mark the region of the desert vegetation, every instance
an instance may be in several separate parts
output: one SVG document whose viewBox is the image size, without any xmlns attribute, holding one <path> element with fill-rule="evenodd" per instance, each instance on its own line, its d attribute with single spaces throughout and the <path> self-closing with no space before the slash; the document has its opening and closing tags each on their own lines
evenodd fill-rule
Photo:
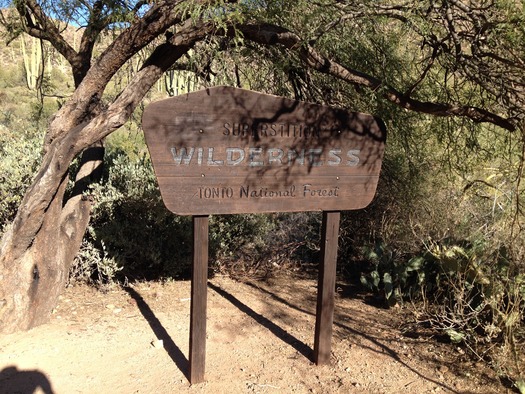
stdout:
<svg viewBox="0 0 525 394">
<path fill-rule="evenodd" d="M 0 81 L 0 233 L 3 237 L 1 254 L 5 273 L 18 265 L 31 272 L 37 259 L 62 261 L 68 275 L 56 287 L 83 281 L 99 287 L 112 283 L 187 277 L 191 261 L 190 219 L 169 213 L 162 203 L 140 125 L 142 111 L 148 102 L 214 85 L 230 85 L 373 114 L 384 119 L 388 130 L 387 148 L 376 198 L 365 210 L 343 213 L 339 243 L 338 272 L 341 280 L 358 282 L 362 290 L 372 292 L 382 307 L 401 305 L 412 311 L 409 323 L 447 339 L 490 365 L 519 391 L 525 392 L 525 273 L 524 192 L 525 130 L 523 123 L 524 11 L 520 1 L 477 1 L 371 2 L 233 1 L 173 2 L 169 21 L 131 49 L 101 84 L 93 77 L 116 42 L 146 17 L 158 22 L 154 7 L 167 7 L 163 1 L 142 9 L 138 4 L 87 2 L 70 14 L 53 2 L 3 2 Z M 318 260 L 320 213 L 212 216 L 210 231 L 212 269 L 238 278 L 280 275 L 312 275 Z M 46 250 L 43 245 L 59 231 L 49 223 L 68 209 L 83 211 L 72 250 Z M 65 169 L 47 191 L 40 184 L 63 138 L 74 138 L 74 154 L 57 162 Z M 170 64 L 161 64 L 149 80 L 138 80 L 163 45 L 171 45 L 172 54 L 184 49 Z M 103 140 L 103 154 L 88 173 L 81 152 Z M 0 276 L 1 298 L 7 299 L 13 276 Z M 119 106 L 136 83 L 141 83 L 142 94 Z M 43 208 L 30 198 L 42 191 Z M 82 55 L 93 73 L 77 63 Z M 46 22 L 56 26 L 44 35 Z M 120 111 L 125 114 L 117 120 L 110 118 Z M 67 204 L 80 196 L 73 209 Z M 12 319 L 2 311 L 2 322 Z M 81 106 L 82 115 L 70 115 Z"/>
</svg>

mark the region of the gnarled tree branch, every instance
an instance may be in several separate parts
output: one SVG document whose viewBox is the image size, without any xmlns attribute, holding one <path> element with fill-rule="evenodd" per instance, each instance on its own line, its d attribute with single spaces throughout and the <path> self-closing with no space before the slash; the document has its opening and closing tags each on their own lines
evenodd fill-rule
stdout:
<svg viewBox="0 0 525 394">
<path fill-rule="evenodd" d="M 468 105 L 421 101 L 405 95 L 401 92 L 377 78 L 357 70 L 345 66 L 317 52 L 313 47 L 307 44 L 298 36 L 294 33 L 281 27 L 269 24 L 261 25 L 244 25 L 237 28 L 242 31 L 246 38 L 264 45 L 281 45 L 295 52 L 306 65 L 320 72 L 331 75 L 354 85 L 362 86 L 380 92 L 385 99 L 398 106 L 413 111 L 439 116 L 452 116 L 465 117 L 479 123 L 484 122 L 491 123 L 510 131 L 516 131 L 516 126 L 511 119 L 507 119 L 484 109 Z"/>
<path fill-rule="evenodd" d="M 128 85 L 108 108 L 102 111 L 91 120 L 80 124 L 61 135 L 52 142 L 42 161 L 42 165 L 33 183 L 25 195 L 11 229 L 3 236 L 3 243 L 0 247 L 0 259 L 8 258 L 12 260 L 17 259 L 29 246 L 42 225 L 44 213 L 55 196 L 59 186 L 66 175 L 70 164 L 73 158 L 89 146 L 100 140 L 124 124 L 149 90 L 162 75 L 168 69 L 196 43 L 210 33 L 213 24 L 192 21 L 188 21 L 183 28 L 172 38 L 171 42 L 160 45 L 145 62 L 142 68 L 134 76 Z M 19 241 L 15 243 L 10 241 L 15 238 Z M 0 260 L 5 265 L 8 262 Z"/>
</svg>

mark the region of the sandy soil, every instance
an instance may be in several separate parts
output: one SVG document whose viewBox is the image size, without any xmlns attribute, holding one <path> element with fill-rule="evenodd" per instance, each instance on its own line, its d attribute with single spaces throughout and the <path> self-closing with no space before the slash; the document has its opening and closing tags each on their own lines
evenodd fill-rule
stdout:
<svg viewBox="0 0 525 394">
<path fill-rule="evenodd" d="M 126 289 L 114 288 L 104 293 L 88 287 L 73 287 L 65 291 L 50 323 L 27 332 L 0 337 L 0 393 L 310 393 L 509 393 L 482 364 L 469 361 L 460 349 L 413 332 L 405 332 L 400 310 L 384 310 L 368 305 L 361 298 L 344 296 L 344 285 L 337 299 L 331 365 L 319 367 L 310 361 L 315 321 L 316 285 L 315 281 L 280 278 L 267 282 L 238 282 L 225 277 L 216 277 L 210 280 L 208 300 L 206 379 L 204 383 L 190 385 L 187 379 L 190 301 L 190 282 L 140 283 Z"/>
</svg>

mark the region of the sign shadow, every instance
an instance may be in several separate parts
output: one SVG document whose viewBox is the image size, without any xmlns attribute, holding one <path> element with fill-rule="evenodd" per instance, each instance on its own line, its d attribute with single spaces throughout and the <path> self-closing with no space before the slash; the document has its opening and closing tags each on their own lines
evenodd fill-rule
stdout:
<svg viewBox="0 0 525 394">
<path fill-rule="evenodd" d="M 166 351 L 175 364 L 189 381 L 189 361 L 180 349 L 175 343 L 147 303 L 137 291 L 130 287 L 124 287 L 124 289 L 136 302 L 140 312 L 149 324 L 151 328 L 158 340 L 162 340 Z"/>
<path fill-rule="evenodd" d="M 374 348 L 363 344 L 358 345 L 362 348 L 368 351 L 377 353 L 386 354 L 398 363 L 399 363 L 422 379 L 426 380 L 433 383 L 447 391 L 454 394 L 460 394 L 460 392 L 454 389 L 448 384 L 432 378 L 423 374 L 411 365 L 403 360 L 396 351 L 386 343 L 370 333 L 360 330 L 335 320 L 332 324 L 350 333 L 355 337 L 361 337 L 375 344 L 380 350 Z M 261 286 L 259 286 L 249 281 L 241 282 L 255 290 L 265 294 L 265 295 L 289 308 L 293 309 L 310 316 L 315 316 L 315 313 L 307 309 L 301 307 L 279 296 L 273 292 Z M 344 286 L 338 283 L 337 287 Z M 349 298 L 355 298 L 351 296 L 346 296 Z"/>
<path fill-rule="evenodd" d="M 313 350 L 308 345 L 301 341 L 267 318 L 255 311 L 228 292 L 220 287 L 208 281 L 208 287 L 213 290 L 240 310 L 252 318 L 258 323 L 265 327 L 277 337 L 294 348 L 307 359 L 312 360 L 313 354 Z"/>
</svg>

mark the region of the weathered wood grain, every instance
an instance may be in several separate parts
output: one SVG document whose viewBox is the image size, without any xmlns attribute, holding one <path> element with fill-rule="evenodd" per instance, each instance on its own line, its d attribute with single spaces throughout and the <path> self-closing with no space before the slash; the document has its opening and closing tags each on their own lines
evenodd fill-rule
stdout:
<svg viewBox="0 0 525 394">
<path fill-rule="evenodd" d="M 143 114 L 143 127 L 164 202 L 168 209 L 177 214 L 192 215 L 231 213 L 360 209 L 369 204 L 375 193 L 383 156 L 386 133 L 383 123 L 372 116 L 229 87 L 216 87 L 176 97 L 150 104 Z"/>
<path fill-rule="evenodd" d="M 325 365 L 330 363 L 333 318 L 336 275 L 336 264 L 337 256 L 340 212 L 323 212 L 322 230 L 321 237 L 321 259 L 319 270 L 318 290 L 315 333 L 314 344 L 314 362 L 318 365 Z"/>
<path fill-rule="evenodd" d="M 190 382 L 193 384 L 204 381 L 205 370 L 206 342 L 207 295 L 208 265 L 208 240 L 209 220 L 209 216 L 193 216 L 193 263 L 191 289 L 190 341 L 189 360 L 189 372 Z"/>
</svg>

